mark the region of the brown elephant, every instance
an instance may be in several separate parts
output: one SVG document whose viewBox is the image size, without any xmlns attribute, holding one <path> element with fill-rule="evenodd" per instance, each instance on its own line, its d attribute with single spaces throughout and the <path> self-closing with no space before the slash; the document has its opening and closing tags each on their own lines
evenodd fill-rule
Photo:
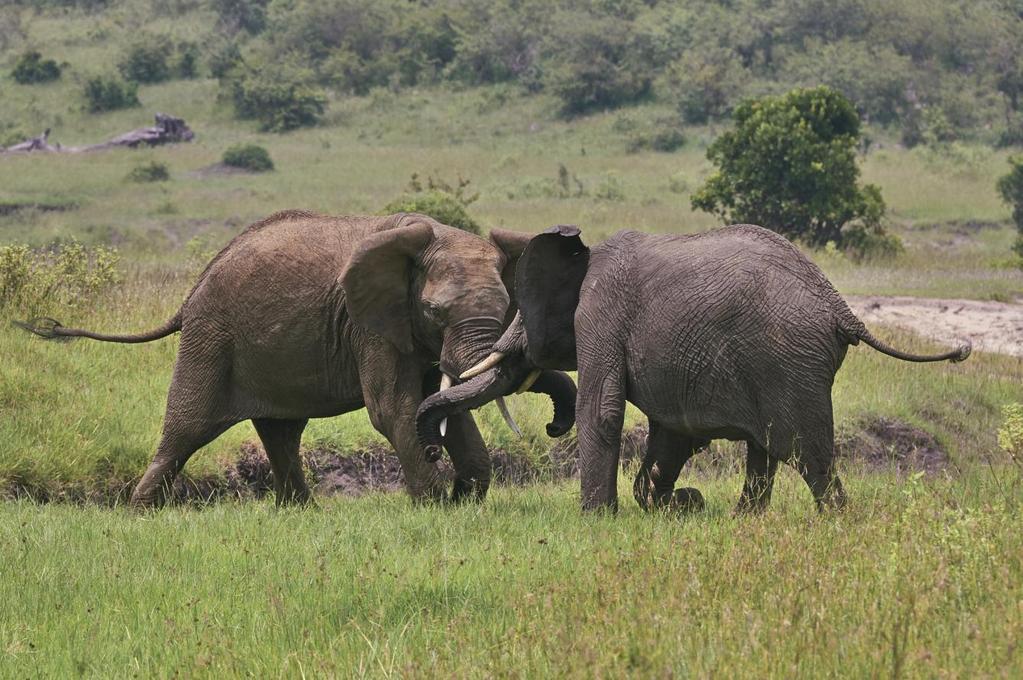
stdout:
<svg viewBox="0 0 1023 680">
<path fill-rule="evenodd" d="M 489 241 L 417 214 L 398 214 L 385 217 L 335 217 L 300 211 L 278 212 L 246 229 L 213 258 L 175 316 L 157 330 L 137 335 L 108 335 L 64 327 L 50 319 L 21 324 L 44 338 L 79 337 L 122 343 L 148 342 L 181 331 L 180 347 L 169 392 L 162 437 L 154 459 L 132 493 L 132 505 L 149 506 L 163 503 L 174 479 L 191 455 L 237 422 L 251 419 L 267 452 L 274 477 L 277 504 L 309 500 L 299 454 L 300 437 L 309 418 L 328 417 L 366 407 L 373 426 L 390 441 L 400 459 L 409 493 L 415 498 L 439 498 L 446 492 L 443 476 L 416 441 L 414 416 L 421 399 L 486 356 L 514 312 L 509 293 L 516 261 L 530 238 L 526 235 L 494 229 Z M 456 471 L 452 499 L 484 498 L 490 481 L 490 459 L 474 421 L 468 416 L 451 417 L 444 440 Z M 574 383 L 564 374 L 550 373 L 541 383 L 555 400 L 574 401 Z"/>
<path fill-rule="evenodd" d="M 737 510 L 757 512 L 768 505 L 778 461 L 790 462 L 804 478 L 819 508 L 844 505 L 846 496 L 835 470 L 831 388 L 849 346 L 862 342 L 885 354 L 907 361 L 963 361 L 970 353 L 969 344 L 939 355 L 914 355 L 895 349 L 874 337 L 849 308 L 818 267 L 781 236 L 754 225 L 735 225 L 692 236 L 652 235 L 626 231 L 591 249 L 584 246 L 576 227 L 556 227 L 534 238 L 520 256 L 516 276 L 519 314 L 486 361 L 461 376 L 470 380 L 421 403 L 417 423 L 423 447 L 435 446 L 438 421 L 507 393 L 539 369 L 578 369 L 579 385 L 577 408 L 582 508 L 616 508 L 619 447 L 627 399 L 650 418 L 648 450 L 633 487 L 636 500 L 645 508 L 669 505 L 700 507 L 703 500 L 695 490 L 672 490 L 685 461 L 713 438 L 747 441 L 746 479 Z"/>
</svg>

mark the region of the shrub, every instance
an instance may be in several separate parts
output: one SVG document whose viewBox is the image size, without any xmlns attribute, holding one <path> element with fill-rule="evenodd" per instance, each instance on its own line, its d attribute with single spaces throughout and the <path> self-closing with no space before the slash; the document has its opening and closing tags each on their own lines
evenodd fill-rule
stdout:
<svg viewBox="0 0 1023 680">
<path fill-rule="evenodd" d="M 255 172 L 273 171 L 274 167 L 271 157 L 265 148 L 257 145 L 249 144 L 232 146 L 225 151 L 222 159 L 224 164 L 233 167 L 241 168 Z"/>
<path fill-rule="evenodd" d="M 87 80 L 83 91 L 86 110 L 91 113 L 101 112 L 134 107 L 140 105 L 137 94 L 137 84 L 126 82 L 114 76 L 96 76 Z"/>
<path fill-rule="evenodd" d="M 116 250 L 103 247 L 87 248 L 75 240 L 58 242 L 43 250 L 34 250 L 25 245 L 0 246 L 0 312 L 32 316 L 44 313 L 51 314 L 58 310 L 89 305 L 101 292 L 121 280 L 117 268 L 119 258 Z"/>
<path fill-rule="evenodd" d="M 137 166 L 130 171 L 127 177 L 128 181 L 139 183 L 166 181 L 170 179 L 168 166 L 164 163 L 155 161 L 154 161 Z"/>
<path fill-rule="evenodd" d="M 178 77 L 188 79 L 194 78 L 198 75 L 198 71 L 200 54 L 199 48 L 196 43 L 188 41 L 179 44 L 177 50 L 177 58 L 173 69 Z"/>
<path fill-rule="evenodd" d="M 215 78 L 222 79 L 226 77 L 235 69 L 241 66 L 243 62 L 239 46 L 235 41 L 225 41 L 220 43 L 209 54 L 207 60 L 210 73 Z"/>
<path fill-rule="evenodd" d="M 1015 156 L 1009 158 L 1010 172 L 998 179 L 996 187 L 1001 197 L 1012 209 L 1012 218 L 1019 233 L 1015 243 L 1013 249 L 1019 256 L 1023 258 L 1023 156 Z"/>
<path fill-rule="evenodd" d="M 839 93 L 825 86 L 794 90 L 784 95 L 743 102 L 734 112 L 735 129 L 724 133 L 708 148 L 707 157 L 718 169 L 691 198 L 693 208 L 713 213 L 728 221 L 755 223 L 818 247 L 830 241 L 843 246 L 843 227 L 857 221 L 874 234 L 884 233 L 881 224 L 885 206 L 878 187 L 858 185 L 859 169 L 856 163 L 856 149 L 860 139 L 859 119 L 850 102 Z"/>
<path fill-rule="evenodd" d="M 41 54 L 37 51 L 28 51 L 19 57 L 12 72 L 13 77 L 19 84 L 31 84 L 51 82 L 58 79 L 61 74 L 61 67 L 52 59 L 43 59 Z"/>
<path fill-rule="evenodd" d="M 262 131 L 282 132 L 318 123 L 325 110 L 326 98 L 320 89 L 312 85 L 312 74 L 306 69 L 286 65 L 270 66 L 258 70 L 247 68 L 235 69 L 223 83 L 228 89 L 238 118 L 258 120 Z"/>
<path fill-rule="evenodd" d="M 660 119 L 652 124 L 649 128 L 638 131 L 633 131 L 629 138 L 628 147 L 629 152 L 637 152 L 643 150 L 650 150 L 662 152 L 672 152 L 684 146 L 686 139 L 679 119 Z"/>
<path fill-rule="evenodd" d="M 118 64 L 118 70 L 126 80 L 139 83 L 157 83 L 170 79 L 172 72 L 170 62 L 174 52 L 172 42 L 166 36 L 144 36 L 129 46 L 125 54 Z"/>
<path fill-rule="evenodd" d="M 389 203 L 383 210 L 384 214 L 391 214 L 401 212 L 413 212 L 427 215 L 444 224 L 478 235 L 481 231 L 480 225 L 468 214 L 467 207 L 478 199 L 478 194 L 467 195 L 466 191 L 471 181 L 460 177 L 456 188 L 441 179 L 428 178 L 425 187 L 420 181 L 418 175 L 414 173 L 407 188 L 406 193 Z"/>
</svg>

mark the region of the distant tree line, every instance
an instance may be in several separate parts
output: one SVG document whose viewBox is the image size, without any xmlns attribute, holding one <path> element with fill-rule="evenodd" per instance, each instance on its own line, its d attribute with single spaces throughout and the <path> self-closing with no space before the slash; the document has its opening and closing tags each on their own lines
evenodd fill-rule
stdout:
<svg viewBox="0 0 1023 680">
<path fill-rule="evenodd" d="M 1017 0 L 692 0 L 685 2 L 661 0 L 173 0 L 153 4 L 153 12 L 208 12 L 217 38 L 178 45 L 150 35 L 117 65 L 124 77 L 137 81 L 189 76 L 201 68 L 222 81 L 224 94 L 241 116 L 258 118 L 265 129 L 286 129 L 315 122 L 323 110 L 326 92 L 364 94 L 377 87 L 399 88 L 449 82 L 471 85 L 512 82 L 527 92 L 553 93 L 567 116 L 653 99 L 672 104 L 687 124 L 726 119 L 743 100 L 823 83 L 848 96 L 865 122 L 894 130 L 907 146 L 969 138 L 1006 145 L 1023 145 L 1023 2 Z M 14 0 L 15 5 L 95 11 L 143 0 Z"/>
</svg>

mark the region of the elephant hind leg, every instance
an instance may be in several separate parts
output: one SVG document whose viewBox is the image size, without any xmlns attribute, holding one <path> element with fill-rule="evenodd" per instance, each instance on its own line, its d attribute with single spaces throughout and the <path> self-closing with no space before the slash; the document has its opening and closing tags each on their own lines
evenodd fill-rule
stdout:
<svg viewBox="0 0 1023 680">
<path fill-rule="evenodd" d="M 292 504 L 306 504 L 310 499 L 310 492 L 306 483 L 299 453 L 301 436 L 308 419 L 281 419 L 257 418 L 252 421 L 269 458 L 274 480 L 277 507 Z"/>
<path fill-rule="evenodd" d="M 647 451 L 633 484 L 633 490 L 636 501 L 645 510 L 666 507 L 672 503 L 674 486 L 684 465 L 695 452 L 698 444 L 692 438 L 669 430 L 656 421 L 650 420 L 649 425 L 650 430 L 647 440 Z"/>
<path fill-rule="evenodd" d="M 826 412 L 807 406 L 794 411 L 801 414 L 802 431 L 781 432 L 775 431 L 767 448 L 772 457 L 791 462 L 809 487 L 819 511 L 831 508 L 840 509 L 846 504 L 847 499 L 844 489 L 835 469 L 834 458 L 834 435 L 830 400 L 828 400 Z"/>
<path fill-rule="evenodd" d="M 233 421 L 215 423 L 199 421 L 181 422 L 168 416 L 157 452 L 142 478 L 133 491 L 130 502 L 131 506 L 138 508 L 150 508 L 162 506 L 171 498 L 174 481 L 190 457 L 198 450 L 210 442 L 233 425 Z"/>
<path fill-rule="evenodd" d="M 736 514 L 749 513 L 758 513 L 764 511 L 770 503 L 775 475 L 777 469 L 778 459 L 769 454 L 768 450 L 753 440 L 748 440 L 747 444 L 746 477 L 740 498 L 736 510 Z"/>
</svg>

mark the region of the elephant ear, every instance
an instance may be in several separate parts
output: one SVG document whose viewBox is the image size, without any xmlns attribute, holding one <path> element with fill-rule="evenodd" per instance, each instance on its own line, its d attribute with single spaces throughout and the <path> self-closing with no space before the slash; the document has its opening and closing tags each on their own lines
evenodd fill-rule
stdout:
<svg viewBox="0 0 1023 680">
<path fill-rule="evenodd" d="M 509 313 L 513 312 L 516 303 L 515 286 L 515 273 L 517 264 L 525 248 L 535 236 L 525 233 L 495 228 L 490 231 L 489 236 L 491 243 L 505 255 L 505 265 L 502 271 L 502 281 L 511 299 L 512 304 L 509 308 Z"/>
<path fill-rule="evenodd" d="M 341 276 L 341 284 L 345 293 L 348 313 L 356 323 L 388 340 L 403 353 L 413 352 L 411 288 L 413 273 L 418 258 L 434 238 L 432 225 L 421 222 L 381 232 L 362 239 Z"/>
<path fill-rule="evenodd" d="M 522 254 L 516 267 L 516 287 L 519 309 L 526 336 L 527 358 L 538 367 L 571 370 L 576 367 L 576 351 L 574 317 L 579 301 L 580 290 L 588 268 L 589 250 L 581 241 L 579 228 L 560 224 L 532 238 Z"/>
</svg>

